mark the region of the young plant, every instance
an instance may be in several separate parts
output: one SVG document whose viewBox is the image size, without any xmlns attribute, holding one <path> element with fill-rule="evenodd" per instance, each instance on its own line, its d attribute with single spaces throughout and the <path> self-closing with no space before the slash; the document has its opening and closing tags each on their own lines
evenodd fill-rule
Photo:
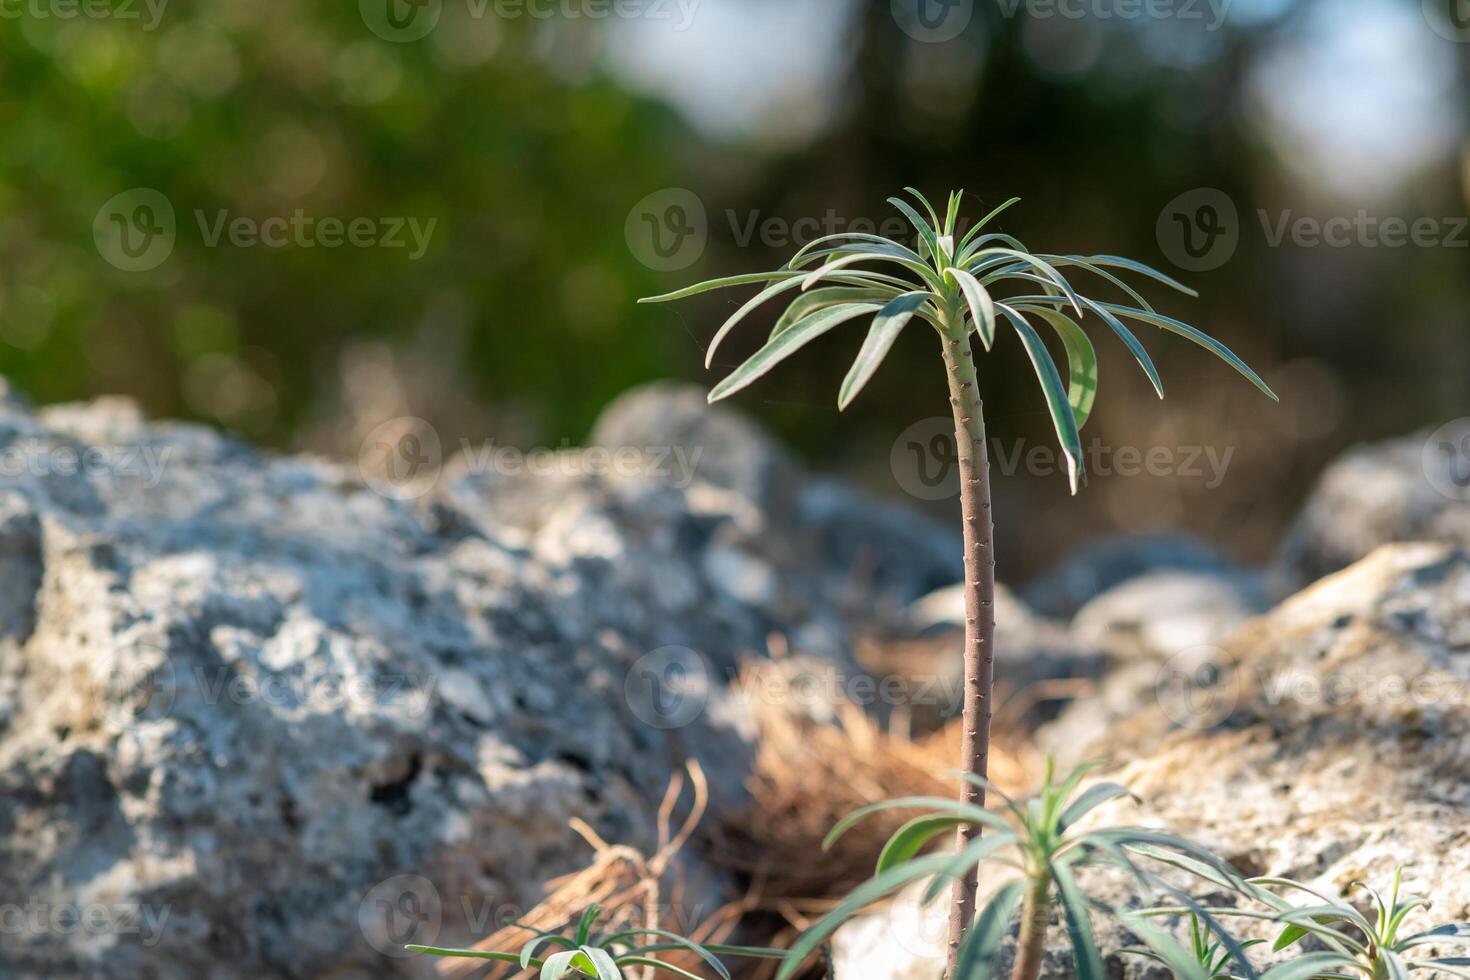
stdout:
<svg viewBox="0 0 1470 980">
<path fill-rule="evenodd" d="M 1098 783 L 1079 793 L 1080 784 L 1092 765 L 1081 766 L 1057 783 L 1048 762 L 1039 794 L 1020 804 L 993 790 L 1004 801 L 1005 816 L 963 802 L 935 797 L 886 801 L 860 809 L 839 823 L 827 838 L 827 846 L 871 814 L 900 808 L 927 809 L 894 832 L 879 858 L 876 873 L 794 943 L 777 978 L 791 978 L 804 962 L 835 930 L 869 904 L 918 880 L 931 880 L 923 901 L 933 901 L 950 882 L 984 865 L 1007 867 L 1020 875 L 1000 885 L 964 937 L 946 975 L 951 980 L 980 980 L 992 977 L 1012 915 L 1021 908 L 1021 929 L 1011 975 L 1014 980 L 1034 980 L 1040 973 L 1049 913 L 1054 902 L 1060 908 L 1072 946 L 1074 975 L 1081 980 L 1103 980 L 1107 976 L 1091 925 L 1091 912 L 1113 916 L 1147 943 L 1182 980 L 1211 980 L 1188 951 L 1170 936 L 1134 913 L 1107 905 L 1084 894 L 1075 873 L 1086 866 L 1109 866 L 1124 870 L 1148 891 L 1164 890 L 1199 916 L 1251 980 L 1256 977 L 1240 945 L 1222 929 L 1208 910 L 1146 866 L 1155 861 L 1193 874 L 1211 884 L 1244 891 L 1247 886 L 1228 864 L 1197 844 L 1156 830 L 1126 826 L 1077 831 L 1075 824 L 1103 802 L 1130 794 L 1117 783 Z M 991 831 L 955 853 L 920 854 L 933 839 L 969 823 Z"/>
<path fill-rule="evenodd" d="M 695 954 L 719 980 L 731 980 L 731 975 L 716 955 L 765 958 L 780 958 L 786 956 L 783 950 L 697 943 L 671 932 L 657 929 L 630 929 L 607 934 L 594 933 L 593 928 L 604 909 L 595 902 L 583 912 L 571 937 L 552 932 L 524 927 L 536 935 L 517 952 L 470 949 L 451 949 L 418 945 L 407 945 L 408 950 L 436 956 L 474 958 L 517 964 L 522 970 L 537 969 L 541 980 L 588 977 L 598 980 L 624 980 L 645 976 L 647 971 L 662 972 L 690 980 L 703 980 L 700 975 L 677 965 L 657 959 L 655 953 L 675 951 Z"/>
<path fill-rule="evenodd" d="M 671 301 L 722 287 L 763 284 L 717 331 L 706 354 L 709 367 L 721 342 L 762 303 L 777 298 L 790 301 L 764 345 L 710 391 L 711 403 L 744 389 L 809 342 L 851 320 L 873 318 L 865 340 L 839 390 L 838 406 L 844 409 L 868 382 L 905 327 L 917 318 L 938 332 L 956 433 L 963 522 L 966 620 L 962 766 L 971 776 L 986 776 L 992 707 L 995 588 L 989 467 L 981 399 L 972 350 L 975 336 L 989 352 L 1004 325 L 1013 329 L 1036 372 L 1066 459 L 1073 493 L 1083 479 L 1080 431 L 1090 415 L 1097 394 L 1098 366 L 1092 342 L 1077 321 L 1091 314 L 1120 338 L 1162 398 L 1163 386 L 1148 353 L 1123 321 L 1132 320 L 1178 334 L 1221 357 L 1269 396 L 1276 397 L 1260 377 L 1221 344 L 1195 328 L 1160 313 L 1112 270 L 1135 273 L 1192 296 L 1193 291 L 1139 262 L 1108 255 L 1080 256 L 1032 252 L 1011 235 L 984 230 L 1015 198 L 1004 203 L 958 238 L 962 192 L 951 194 L 943 221 L 922 194 L 909 188 L 924 214 L 899 197 L 889 200 L 916 229 L 916 247 L 875 235 L 852 232 L 823 236 L 805 245 L 779 270 L 713 280 L 639 302 Z M 973 918 L 977 880 L 971 874 L 956 882 L 950 922 L 950 965 Z M 1117 289 L 1128 302 L 1094 299 L 1076 290 L 1063 270 L 1088 274 Z M 1068 359 L 1068 381 L 1064 383 L 1035 323 L 1057 332 Z M 963 801 L 983 808 L 985 782 L 972 780 L 963 786 Z M 980 830 L 979 822 L 966 822 L 959 832 L 959 847 L 967 847 Z"/>
<path fill-rule="evenodd" d="M 1201 921 L 1198 915 L 1191 913 L 1189 919 L 1189 942 L 1185 949 L 1192 965 L 1198 969 L 1197 976 L 1210 980 L 1241 980 L 1240 975 L 1228 969 L 1233 961 L 1232 952 Z M 1119 952 L 1143 957 L 1168 967 L 1172 957 L 1177 957 L 1177 942 L 1158 948 L 1156 931 L 1145 928 L 1141 939 L 1144 945 L 1124 948 Z M 1238 943 L 1241 950 L 1257 945 L 1263 944 L 1264 940 L 1254 939 Z M 1137 913 L 1134 919 L 1147 917 L 1153 910 Z M 1269 972 L 1265 978 L 1272 978 Z"/>
<path fill-rule="evenodd" d="M 1311 935 L 1328 948 L 1324 951 L 1308 952 L 1265 975 L 1272 980 L 1405 980 L 1414 970 L 1470 979 L 1470 957 L 1447 957 L 1409 960 L 1405 953 L 1424 946 L 1470 946 L 1470 923 L 1447 924 L 1400 939 L 1403 922 L 1411 912 L 1428 904 L 1422 898 L 1400 895 L 1402 868 L 1396 870 L 1388 900 L 1362 881 L 1353 884 L 1370 894 L 1374 906 L 1371 919 L 1345 901 L 1336 900 L 1302 884 L 1284 878 L 1258 878 L 1249 880 L 1259 900 L 1270 908 L 1270 912 L 1235 909 L 1214 909 L 1215 914 L 1251 917 L 1286 923 L 1272 948 L 1279 953 Z M 1306 894 L 1317 903 L 1297 906 L 1266 889 L 1288 889 Z"/>
</svg>

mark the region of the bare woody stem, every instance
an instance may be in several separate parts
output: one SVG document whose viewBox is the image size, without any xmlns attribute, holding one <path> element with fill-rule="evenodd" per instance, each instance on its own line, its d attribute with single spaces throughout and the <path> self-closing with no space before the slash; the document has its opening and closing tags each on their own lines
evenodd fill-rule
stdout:
<svg viewBox="0 0 1470 980">
<path fill-rule="evenodd" d="M 963 522 L 966 627 L 964 652 L 965 686 L 961 767 L 967 772 L 983 778 L 987 775 L 992 714 L 994 611 L 995 587 L 989 465 L 982 408 L 969 335 L 958 316 L 949 318 L 942 340 L 955 426 Z M 948 976 L 954 977 L 955 960 L 963 934 L 974 920 L 979 867 L 972 867 L 956 883 L 950 918 Z M 985 789 L 967 780 L 961 791 L 962 801 L 984 807 Z M 966 824 L 958 832 L 958 847 L 963 848 L 980 835 L 980 825 Z"/>
<path fill-rule="evenodd" d="M 1011 980 L 1036 980 L 1041 970 L 1045 934 L 1048 918 L 1051 881 L 1049 874 L 1043 871 L 1029 883 L 1023 905 L 1021 928 Z"/>
</svg>

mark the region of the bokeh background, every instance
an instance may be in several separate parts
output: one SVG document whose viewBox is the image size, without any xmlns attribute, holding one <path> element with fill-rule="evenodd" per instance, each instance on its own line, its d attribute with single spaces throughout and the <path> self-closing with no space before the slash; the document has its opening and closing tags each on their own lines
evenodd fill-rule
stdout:
<svg viewBox="0 0 1470 980">
<path fill-rule="evenodd" d="M 551 447 L 583 440 L 600 409 L 622 390 L 657 377 L 712 381 L 701 365 L 704 344 L 741 294 L 717 293 L 677 306 L 635 306 L 636 298 L 703 278 L 769 268 L 813 234 L 888 220 L 886 197 L 911 184 L 936 197 L 963 186 L 971 219 L 1013 194 L 1024 198 L 1001 225 L 1038 250 L 1129 254 L 1185 279 L 1202 293 L 1197 301 L 1149 290 L 1163 308 L 1218 336 L 1259 369 L 1283 397 L 1276 407 L 1214 359 L 1180 339 L 1142 330 L 1170 392 L 1161 404 L 1124 352 L 1104 342 L 1100 404 L 1083 437 L 1106 446 L 1229 452 L 1227 474 L 1099 476 L 1073 501 L 1061 475 L 1021 471 L 998 478 L 999 533 L 1008 580 L 1031 573 L 1079 538 L 1112 530 L 1191 529 L 1252 560 L 1269 555 L 1312 477 L 1345 445 L 1470 415 L 1470 233 L 1463 224 L 1470 192 L 1470 10 L 1464 0 L 594 0 L 364 0 L 360 3 L 8 0 L 0 6 L 0 372 L 39 403 L 124 393 L 155 415 L 201 419 L 268 446 L 356 457 L 364 433 L 395 415 L 427 418 L 445 440 Z M 947 408 L 933 337 L 912 329 L 858 403 L 839 416 L 834 398 L 860 329 L 801 353 L 741 400 L 812 465 L 945 516 L 957 504 L 908 495 L 890 460 L 901 432 Z M 212 244 L 202 222 L 300 214 L 314 218 L 435 221 L 426 249 Z M 1052 444 L 1043 402 L 1019 345 L 1009 340 L 980 364 L 993 436 L 1010 449 Z M 123 269 L 106 242 L 108 201 L 137 188 L 159 192 L 177 216 L 173 247 L 155 268 Z M 1429 220 L 1420 241 L 1390 243 L 1377 231 L 1386 220 Z M 764 338 L 759 323 L 720 354 L 726 368 Z M 1313 243 L 1312 222 L 1352 223 L 1340 239 Z"/>
</svg>

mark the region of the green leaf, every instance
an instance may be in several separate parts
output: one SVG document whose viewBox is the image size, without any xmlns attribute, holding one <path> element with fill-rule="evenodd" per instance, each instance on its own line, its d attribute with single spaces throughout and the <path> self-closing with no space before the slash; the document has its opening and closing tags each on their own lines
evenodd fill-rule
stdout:
<svg viewBox="0 0 1470 980">
<path fill-rule="evenodd" d="M 962 203 L 963 189 L 951 193 L 949 198 L 946 221 L 944 227 L 944 235 L 952 239 L 956 232 L 959 211 Z"/>
<path fill-rule="evenodd" d="M 892 197 L 887 201 L 898 209 L 910 222 L 915 228 L 918 233 L 920 241 L 932 257 L 939 255 L 939 251 L 936 230 L 924 221 L 916 211 L 900 198 Z"/>
<path fill-rule="evenodd" d="M 850 302 L 886 302 L 898 295 L 899 291 L 891 287 L 867 287 L 833 286 L 813 290 L 795 298 L 782 314 L 773 328 L 770 337 L 774 338 L 801 319 L 821 309 Z"/>
<path fill-rule="evenodd" d="M 948 855 L 951 861 L 942 872 L 935 875 L 920 902 L 925 905 L 933 901 L 971 868 L 989 859 L 993 853 L 1004 848 L 1017 846 L 1021 841 L 1013 831 L 990 833 L 968 844 L 956 854 Z"/>
<path fill-rule="evenodd" d="M 767 286 L 744 304 L 722 324 L 711 341 L 706 353 L 705 366 L 707 370 L 712 364 L 716 350 L 725 337 L 750 313 L 766 301 L 783 292 L 799 287 L 804 280 L 805 274 L 799 274 L 794 277 L 784 279 Z"/>
<path fill-rule="evenodd" d="M 1381 962 L 1388 980 L 1409 980 L 1409 969 L 1406 963 L 1395 951 L 1380 949 L 1379 954 Z"/>
<path fill-rule="evenodd" d="M 744 274 L 706 281 L 664 294 L 637 299 L 638 304 L 662 303 L 681 299 L 717 289 L 773 280 L 794 278 L 802 274 L 795 272 L 778 271 Z"/>
<path fill-rule="evenodd" d="M 1164 398 L 1164 389 L 1159 375 L 1155 366 L 1146 350 L 1131 331 L 1112 313 L 1094 301 L 1084 297 L 1083 302 L 1086 307 L 1097 313 L 1125 345 L 1148 377 L 1160 399 Z"/>
<path fill-rule="evenodd" d="M 878 858 L 875 873 L 879 874 L 915 857 L 927 843 L 945 832 L 972 823 L 965 818 L 946 814 L 927 814 L 912 819 L 900 827 L 888 840 Z"/>
<path fill-rule="evenodd" d="M 411 944 L 404 947 L 410 951 L 429 955 L 449 957 L 483 959 L 516 964 L 521 964 L 520 955 L 504 952 L 469 949 L 447 948 Z M 543 961 L 533 958 L 527 966 L 540 967 Z"/>
<path fill-rule="evenodd" d="M 1225 346 L 1201 331 L 1177 320 L 1160 314 L 1104 302 L 1103 307 L 1118 315 L 1150 324 L 1185 337 L 1215 354 L 1230 365 L 1270 398 L 1279 402 L 1278 397 L 1264 381 L 1247 365 Z"/>
<path fill-rule="evenodd" d="M 1088 263 L 1099 266 L 1109 266 L 1127 269 L 1157 281 L 1188 296 L 1197 298 L 1199 294 L 1189 287 L 1141 262 L 1121 257 L 1108 255 L 1094 255 L 1087 258 Z"/>
<path fill-rule="evenodd" d="M 1117 783 L 1106 782 L 1091 786 L 1080 796 L 1068 805 L 1061 815 L 1059 821 L 1060 829 L 1064 830 L 1075 824 L 1090 811 L 1109 800 L 1134 795 L 1127 788 Z"/>
<path fill-rule="evenodd" d="M 1287 963 L 1274 967 L 1263 974 L 1261 980 L 1311 980 L 1326 971 L 1336 968 L 1353 968 L 1353 959 L 1336 952 L 1323 951 L 1305 954 Z"/>
<path fill-rule="evenodd" d="M 1052 866 L 1051 870 L 1058 889 L 1061 904 L 1073 950 L 1075 971 L 1078 980 L 1106 980 L 1101 955 L 1096 945 L 1088 915 L 1086 900 L 1067 866 L 1059 863 Z"/>
<path fill-rule="evenodd" d="M 995 333 L 995 305 L 988 291 L 968 272 L 961 268 L 953 267 L 945 271 L 956 280 L 963 294 L 985 349 L 989 350 L 993 345 Z"/>
<path fill-rule="evenodd" d="M 590 945 L 582 945 L 579 951 L 588 962 L 592 968 L 597 980 L 622 980 L 620 971 L 612 956 L 606 950 Z"/>
<path fill-rule="evenodd" d="M 997 957 L 1008 930 L 1009 923 L 1024 894 L 1025 882 L 1011 881 L 999 887 L 966 933 L 957 954 L 954 980 L 985 980 L 994 974 Z"/>
<path fill-rule="evenodd" d="M 1094 407 L 1098 389 L 1098 363 L 1092 343 L 1080 326 L 1069 317 L 1055 310 L 1037 309 L 1037 313 L 1051 325 L 1062 339 L 1067 355 L 1069 370 L 1068 396 L 1079 431 L 1084 427 Z"/>
<path fill-rule="evenodd" d="M 1404 949 L 1433 944 L 1470 944 L 1470 923 L 1454 923 L 1442 925 L 1407 938 L 1399 944 L 1399 948 Z"/>
<path fill-rule="evenodd" d="M 841 385 L 838 400 L 839 410 L 845 410 L 878 369 L 902 330 L 929 297 L 928 292 L 912 292 L 894 298 L 878 312 L 859 352 Z"/>
<path fill-rule="evenodd" d="M 1195 958 L 1168 932 L 1155 926 L 1143 917 L 1122 912 L 1115 912 L 1116 917 L 1125 927 L 1148 945 L 1158 960 L 1170 968 L 1175 975 L 1176 980 L 1213 980 L 1200 962 Z"/>
<path fill-rule="evenodd" d="M 1021 200 L 1019 197 L 1011 197 L 990 212 L 966 233 L 960 247 L 962 253 L 980 231 L 1001 213 Z"/>
<path fill-rule="evenodd" d="M 705 980 L 697 974 L 672 964 L 663 962 L 650 957 L 632 956 L 628 956 L 620 958 L 619 963 L 623 965 L 642 966 L 647 966 L 659 971 L 663 971 L 688 980 Z"/>
<path fill-rule="evenodd" d="M 889 253 L 873 250 L 845 253 L 808 274 L 801 287 L 805 292 L 823 278 L 858 262 L 874 261 L 893 263 L 916 273 L 928 284 L 937 288 L 937 282 L 934 272 L 926 265 Z"/>
<path fill-rule="evenodd" d="M 646 935 L 664 938 L 670 942 L 636 949 L 632 952 L 640 953 L 673 948 L 688 950 L 705 960 L 723 980 L 731 980 L 729 972 L 715 955 L 703 946 L 675 933 L 655 928 L 647 928 L 623 931 L 607 937 L 603 942 L 607 946 L 626 941 L 636 936 Z"/>
<path fill-rule="evenodd" d="M 569 971 L 577 969 L 575 962 L 580 955 L 580 950 L 570 950 L 558 953 L 546 959 L 541 967 L 540 980 L 559 980 L 568 975 Z"/>
<path fill-rule="evenodd" d="M 854 303 L 828 308 L 804 318 L 771 340 L 711 390 L 707 400 L 712 403 L 729 396 L 753 383 L 790 355 L 811 341 L 841 324 L 879 309 L 878 304 Z"/>
<path fill-rule="evenodd" d="M 579 946 L 587 943 L 593 925 L 601 915 L 603 910 L 601 905 L 594 902 L 585 909 L 580 918 L 575 933 L 575 941 Z"/>
<path fill-rule="evenodd" d="M 999 256 L 1008 256 L 1014 260 L 1015 268 L 1026 266 L 1032 267 L 1044 276 L 1065 295 L 1079 316 L 1083 315 L 1080 300 L 1068 281 L 1049 263 L 1032 254 L 1012 249 L 993 248 L 986 251 Z M 989 271 L 982 281 L 995 277 L 999 279 L 1007 277 L 1006 268 Z"/>
<path fill-rule="evenodd" d="M 1009 832 L 1011 828 L 1001 817 L 984 809 L 958 800 L 939 797 L 908 797 L 869 804 L 854 811 L 838 822 L 827 835 L 822 844 L 823 850 L 827 850 L 850 829 L 867 817 L 882 812 L 899 809 L 924 809 L 950 813 L 999 831 Z"/>
<path fill-rule="evenodd" d="M 997 304 L 999 308 L 1011 321 L 1021 339 L 1041 383 L 1057 434 L 1068 463 L 1068 474 L 1071 491 L 1075 495 L 1083 478 L 1081 467 L 1082 451 L 1075 418 L 1065 389 L 1049 353 L 1037 334 L 1019 313 L 1004 304 Z"/>
<path fill-rule="evenodd" d="M 913 881 L 945 871 L 954 855 L 931 855 L 913 860 L 872 878 L 855 889 L 830 912 L 800 936 L 788 952 L 778 973 L 777 980 L 788 980 L 795 975 L 803 963 L 838 928 L 869 904 L 903 887 Z"/>
</svg>

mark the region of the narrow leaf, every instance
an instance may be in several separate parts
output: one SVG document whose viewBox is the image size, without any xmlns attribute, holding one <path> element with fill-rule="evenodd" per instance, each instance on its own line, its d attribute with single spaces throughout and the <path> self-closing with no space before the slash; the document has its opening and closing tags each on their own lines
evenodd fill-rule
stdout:
<svg viewBox="0 0 1470 980">
<path fill-rule="evenodd" d="M 845 410 L 874 374 L 888 353 L 900 333 L 930 295 L 925 292 L 912 292 L 894 298 L 879 311 L 852 366 L 841 384 L 838 403 L 840 410 Z"/>
<path fill-rule="evenodd" d="M 753 383 L 790 355 L 821 335 L 848 321 L 879 309 L 877 304 L 857 303 L 838 306 L 823 310 L 803 319 L 770 341 L 738 367 L 710 392 L 708 399 L 711 403 L 729 396 Z"/>
</svg>

